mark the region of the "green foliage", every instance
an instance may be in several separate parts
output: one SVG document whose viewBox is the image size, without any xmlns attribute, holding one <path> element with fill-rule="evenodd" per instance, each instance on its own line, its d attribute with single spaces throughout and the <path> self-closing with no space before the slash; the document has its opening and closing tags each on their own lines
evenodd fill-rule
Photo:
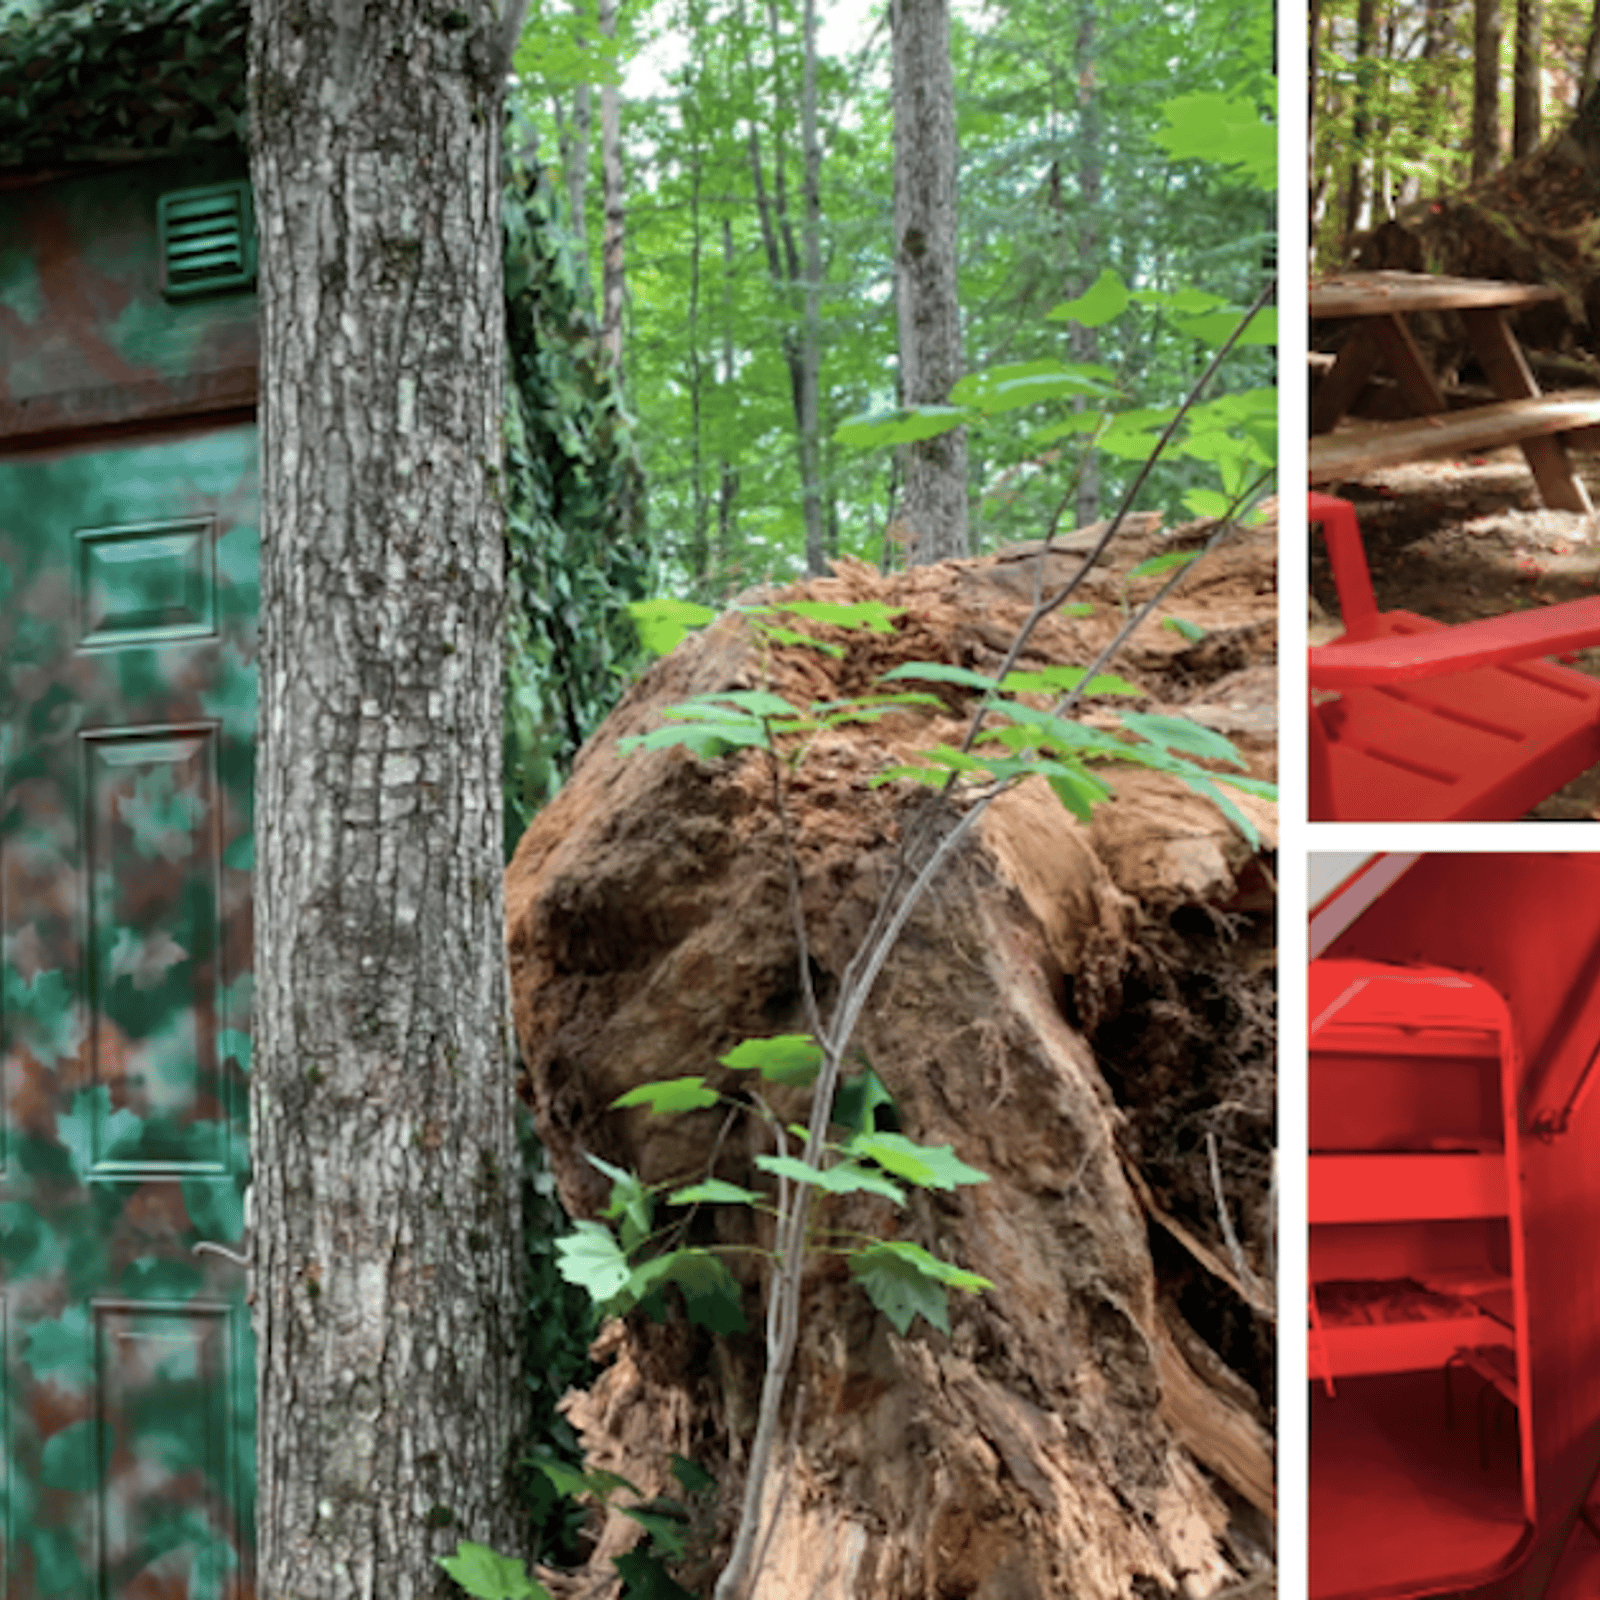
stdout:
<svg viewBox="0 0 1600 1600">
<path fill-rule="evenodd" d="M 769 1038 L 745 1040 L 719 1059 L 722 1065 L 737 1070 L 757 1070 L 766 1082 L 782 1085 L 803 1085 L 813 1081 L 822 1063 L 822 1052 L 810 1035 L 783 1035 Z"/>
<path fill-rule="evenodd" d="M 597 1321 L 592 1298 L 561 1275 L 559 1241 L 571 1225 L 558 1200 L 546 1158 L 533 1133 L 531 1118 L 519 1111 L 518 1128 L 523 1154 L 523 1229 L 527 1263 L 528 1313 L 524 1323 L 525 1352 L 524 1379 L 528 1387 L 530 1448 L 548 1460 L 580 1463 L 582 1454 L 575 1433 L 557 1405 L 569 1389 L 586 1387 L 595 1372 L 587 1352 Z M 580 1560 L 582 1510 L 554 1492 L 546 1475 L 534 1471 L 519 1477 L 532 1536 L 531 1555 L 559 1565 Z"/>
<path fill-rule="evenodd" d="M 1277 187 L 1277 133 L 1275 125 L 1262 119 L 1251 101 L 1226 93 L 1200 92 L 1180 96 L 1161 107 L 1167 123 L 1153 133 L 1156 142 L 1174 158 L 1199 160 L 1231 167 L 1242 180 L 1271 191 Z"/>
<path fill-rule="evenodd" d="M 835 431 L 836 443 L 883 449 L 901 443 L 915 424 L 917 437 L 928 437 L 964 425 L 980 440 L 988 419 L 1005 414 L 1004 433 L 1034 455 L 1081 435 L 1075 476 L 1079 478 L 1094 457 L 1103 471 L 1108 460 L 1143 465 L 1159 457 L 1163 430 L 1180 415 L 1177 406 L 1121 406 L 1114 374 L 1101 365 L 1046 360 L 1002 365 L 970 374 L 952 388 L 949 405 L 904 408 L 885 418 L 854 418 Z M 1261 387 L 1194 403 L 1184 412 L 1183 433 L 1170 445 L 1171 455 L 1210 467 L 1219 487 L 1190 486 L 1183 494 L 1185 506 L 1197 516 L 1222 517 L 1255 475 L 1276 465 L 1277 390 Z M 1054 307 L 1047 318 L 1099 330 L 1136 308 L 1154 336 L 1165 328 L 1201 346 L 1271 346 L 1277 341 L 1276 310 L 1228 306 L 1221 296 L 1186 287 L 1171 292 L 1147 287 L 1130 292 L 1116 272 L 1106 267 L 1086 294 Z M 1009 413 L 1045 407 L 1021 424 Z"/>
<path fill-rule="evenodd" d="M 674 1453 L 671 1471 L 691 1503 L 663 1495 L 646 1502 L 639 1488 L 620 1475 L 599 1469 L 586 1469 L 561 1461 L 537 1456 L 529 1463 L 544 1475 L 554 1493 L 571 1500 L 593 1499 L 602 1507 L 610 1507 L 614 1496 L 624 1489 L 641 1503 L 614 1507 L 647 1530 L 646 1544 L 612 1560 L 624 1583 L 621 1600 L 696 1600 L 670 1576 L 666 1561 L 682 1561 L 689 1552 L 695 1505 L 716 1483 L 700 1466 Z"/>
<path fill-rule="evenodd" d="M 592 1297 L 604 1315 L 621 1315 L 641 1306 L 661 1315 L 660 1290 L 675 1284 L 689 1321 L 721 1335 L 744 1330 L 740 1289 L 715 1250 L 678 1244 L 689 1214 L 653 1233 L 656 1191 L 665 1189 L 669 1207 L 729 1204 L 776 1210 L 768 1196 L 708 1174 L 694 1183 L 645 1186 L 637 1176 L 591 1155 L 588 1159 L 613 1182 L 603 1221 L 578 1220 L 570 1234 L 556 1241 L 561 1274 Z M 883 1124 L 897 1120 L 886 1088 L 870 1069 L 840 1084 L 834 1120 L 851 1131 L 847 1142 L 826 1145 L 827 1162 L 817 1167 L 789 1154 L 758 1154 L 753 1165 L 770 1176 L 835 1195 L 864 1194 L 905 1205 L 905 1183 L 940 1191 L 988 1181 L 986 1175 L 957 1158 L 949 1145 L 922 1146 Z M 896 1248 L 883 1257 L 850 1245 L 843 1250 L 868 1296 L 904 1330 L 916 1310 L 945 1327 L 945 1289 L 951 1286 L 975 1292 L 987 1281 L 950 1267 L 914 1247 Z M 822 1052 L 808 1034 L 745 1040 L 719 1059 L 731 1070 L 758 1072 L 766 1083 L 800 1087 L 815 1078 Z M 704 1084 L 699 1077 L 675 1079 L 629 1091 L 612 1103 L 616 1106 L 645 1106 L 658 1115 L 706 1107 L 699 1092 L 689 1101 L 683 1086 Z M 561 1492 L 572 1493 L 580 1477 L 569 1467 Z M 738 1100 L 712 1095 L 731 1108 L 744 1109 Z M 914 1288 L 907 1281 L 916 1275 L 927 1280 Z"/>
<path fill-rule="evenodd" d="M 506 835 L 508 854 L 536 810 L 559 786 L 580 746 L 612 706 L 628 671 L 641 659 L 631 604 L 647 596 L 654 584 L 654 559 L 643 525 L 643 483 L 630 420 L 606 365 L 560 191 L 534 157 L 508 154 L 504 208 L 508 365 L 506 432 L 506 502 L 509 598 L 507 634 Z M 507 133 L 508 152 L 529 146 L 529 129 L 513 115 Z"/>
<path fill-rule="evenodd" d="M 544 1585 L 529 1577 L 523 1560 L 500 1555 L 486 1546 L 462 1539 L 454 1556 L 436 1558 L 438 1563 L 465 1593 L 477 1600 L 550 1600 L 549 1591 Z"/>
<path fill-rule="evenodd" d="M 948 1337 L 950 1331 L 944 1287 L 948 1286 L 975 1293 L 991 1286 L 989 1280 L 954 1267 L 907 1240 L 881 1240 L 849 1256 L 851 1272 L 877 1308 L 885 1314 L 900 1334 L 907 1333 L 914 1318 L 919 1314 Z"/>
<path fill-rule="evenodd" d="M 1272 11 L 1252 0 L 1152 6 L 1141 0 L 1073 0 L 1066 10 L 1042 0 L 1012 0 L 952 16 L 960 157 L 959 280 L 968 371 L 1076 367 L 1114 392 L 1115 408 L 1169 404 L 1189 386 L 1207 349 L 1176 317 L 1115 316 L 1111 296 L 1196 289 L 1235 307 L 1253 298 L 1273 234 Z M 622 114 L 628 171 L 628 373 L 667 585 L 704 601 L 800 569 L 803 539 L 789 351 L 800 330 L 800 294 L 772 274 L 753 193 L 752 139 L 760 150 L 765 193 L 776 202 L 780 173 L 797 242 L 802 175 L 797 92 L 801 78 L 799 14 L 787 1 L 766 9 L 724 0 L 657 0 L 622 20 L 675 45 L 663 70 L 624 74 Z M 828 552 L 880 561 L 895 500 L 894 447 L 962 422 L 978 397 L 998 407 L 971 445 L 975 548 L 1038 535 L 1072 481 L 1078 451 L 1010 425 L 1049 386 L 1042 379 L 912 412 L 898 404 L 893 281 L 892 152 L 887 28 L 826 28 L 818 73 L 824 274 L 821 290 L 822 495 Z M 536 12 L 540 43 L 518 54 L 524 98 L 550 137 L 573 128 L 571 87 L 594 40 L 591 0 L 545 0 Z M 1211 469 L 1180 453 L 1159 466 L 1148 488 L 1151 503 L 1177 504 L 1211 481 Z M 1272 361 L 1253 347 L 1229 365 L 1225 389 L 1270 384 Z M 1142 461 L 1098 450 L 1101 500 L 1119 494 Z M 596 138 L 590 148 L 588 262 L 598 270 L 602 227 Z M 1084 302 L 1082 322 L 1047 319 L 1060 302 Z M 1113 397 L 1085 393 L 1091 415 Z M 1124 287 L 1094 285 L 1105 269 Z"/>
</svg>

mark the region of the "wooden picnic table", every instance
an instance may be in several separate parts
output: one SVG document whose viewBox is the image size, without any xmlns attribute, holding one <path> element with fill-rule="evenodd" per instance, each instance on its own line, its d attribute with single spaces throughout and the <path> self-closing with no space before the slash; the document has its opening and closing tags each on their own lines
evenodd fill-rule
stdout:
<svg viewBox="0 0 1600 1600">
<path fill-rule="evenodd" d="M 1351 319 L 1356 322 L 1313 401 L 1311 411 L 1310 477 L 1313 483 L 1326 482 L 1358 471 L 1429 455 L 1518 443 L 1549 508 L 1593 515 L 1594 509 L 1584 484 L 1574 470 L 1561 434 L 1600 423 L 1600 394 L 1543 395 L 1505 318 L 1511 310 L 1560 298 L 1559 291 L 1549 287 L 1388 271 L 1340 274 L 1311 286 L 1310 315 L 1313 320 Z M 1404 321 L 1410 313 L 1456 311 L 1499 404 L 1451 413 L 1441 386 Z M 1381 363 L 1387 365 L 1418 417 L 1333 436 L 1334 429 Z"/>
</svg>

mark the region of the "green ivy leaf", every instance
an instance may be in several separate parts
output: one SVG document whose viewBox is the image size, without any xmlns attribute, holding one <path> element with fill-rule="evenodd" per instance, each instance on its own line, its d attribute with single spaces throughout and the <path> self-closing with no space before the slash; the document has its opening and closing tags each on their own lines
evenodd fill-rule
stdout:
<svg viewBox="0 0 1600 1600">
<path fill-rule="evenodd" d="M 1191 564 L 1204 553 L 1200 550 L 1169 551 L 1150 558 L 1134 567 L 1127 575 L 1124 584 L 1129 584 L 1142 578 L 1155 575 Z"/>
<path fill-rule="evenodd" d="M 1201 642 L 1206 636 L 1206 630 L 1193 622 L 1177 617 L 1168 617 L 1163 620 L 1162 626 L 1177 633 L 1190 643 Z"/>
<path fill-rule="evenodd" d="M 951 399 L 988 415 L 1013 410 L 1042 401 L 1081 395 L 1102 395 L 1109 391 L 1113 375 L 1102 366 L 1070 365 L 1053 361 L 1039 361 L 996 366 L 964 377 L 952 388 Z"/>
<path fill-rule="evenodd" d="M 1246 307 L 1221 309 L 1198 317 L 1178 319 L 1176 324 L 1180 331 L 1211 345 L 1220 345 L 1232 336 L 1246 312 Z M 1264 307 L 1252 315 L 1235 342 L 1244 346 L 1272 346 L 1278 344 L 1278 320 L 1276 307 Z"/>
<path fill-rule="evenodd" d="M 704 1075 L 693 1075 L 639 1085 L 613 1100 L 613 1109 L 647 1104 L 654 1114 L 678 1113 L 715 1106 L 720 1098 L 716 1091 L 706 1088 Z"/>
<path fill-rule="evenodd" d="M 845 653 L 844 647 L 817 639 L 808 634 L 758 620 L 755 625 L 765 637 L 777 644 L 807 647 L 834 658 L 842 658 Z"/>
<path fill-rule="evenodd" d="M 659 1510 L 638 1506 L 634 1507 L 618 1507 L 621 1513 L 645 1528 L 653 1541 L 673 1560 L 682 1560 L 685 1552 L 683 1517 Z"/>
<path fill-rule="evenodd" d="M 756 1165 L 761 1169 L 797 1182 L 813 1185 L 829 1193 L 840 1194 L 860 1192 L 871 1193 L 904 1205 L 905 1197 L 903 1190 L 876 1174 L 851 1162 L 844 1162 L 829 1168 L 813 1168 L 796 1157 L 762 1155 L 756 1158 Z"/>
<path fill-rule="evenodd" d="M 783 1085 L 801 1085 L 813 1080 L 822 1063 L 822 1051 L 809 1034 L 791 1034 L 743 1041 L 719 1059 L 722 1065 L 737 1070 L 758 1070 L 765 1081 Z"/>
<path fill-rule="evenodd" d="M 1012 671 L 1000 685 L 1006 693 L 1060 694 L 1076 689 L 1082 681 L 1086 669 L 1074 666 L 1054 666 L 1035 672 Z M 1096 676 L 1085 689 L 1087 695 L 1113 695 L 1143 697 L 1145 691 L 1117 675 L 1102 674 Z"/>
<path fill-rule="evenodd" d="M 1198 517 L 1222 518 L 1228 514 L 1232 503 L 1230 497 L 1217 491 L 1201 488 L 1186 490 L 1183 499 L 1184 506 Z"/>
<path fill-rule="evenodd" d="M 695 1600 L 695 1596 L 678 1584 L 667 1572 L 658 1557 L 638 1548 L 612 1558 L 615 1568 L 625 1581 L 624 1600 Z"/>
<path fill-rule="evenodd" d="M 693 1495 L 715 1486 L 716 1478 L 695 1462 L 674 1452 L 670 1459 L 670 1469 L 674 1477 L 685 1493 Z"/>
<path fill-rule="evenodd" d="M 547 1587 L 529 1578 L 524 1560 L 501 1555 L 484 1545 L 461 1540 L 454 1556 L 435 1557 L 436 1561 L 465 1592 L 476 1600 L 551 1600 Z"/>
</svg>

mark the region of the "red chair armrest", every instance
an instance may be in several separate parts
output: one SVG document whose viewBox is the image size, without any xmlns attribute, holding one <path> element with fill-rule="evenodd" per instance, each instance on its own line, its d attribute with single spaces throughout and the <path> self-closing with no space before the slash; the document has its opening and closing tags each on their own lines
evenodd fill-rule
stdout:
<svg viewBox="0 0 1600 1600">
<path fill-rule="evenodd" d="M 1333 691 L 1438 675 L 1552 655 L 1600 645 L 1600 596 L 1421 632 L 1346 643 L 1340 641 L 1310 650 L 1310 681 L 1314 688 Z"/>
<path fill-rule="evenodd" d="M 1353 641 L 1371 638 L 1376 633 L 1378 613 L 1355 508 L 1350 503 L 1316 491 L 1308 494 L 1309 522 L 1321 525 L 1338 594 L 1346 636 Z"/>
</svg>

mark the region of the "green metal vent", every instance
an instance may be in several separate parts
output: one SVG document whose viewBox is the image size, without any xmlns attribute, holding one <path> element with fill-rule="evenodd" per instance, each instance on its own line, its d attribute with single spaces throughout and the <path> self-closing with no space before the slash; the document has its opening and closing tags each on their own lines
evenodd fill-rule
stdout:
<svg viewBox="0 0 1600 1600">
<path fill-rule="evenodd" d="M 165 295 L 173 300 L 250 287 L 256 277 L 255 240 L 249 181 L 240 181 L 163 194 L 158 203 Z"/>
</svg>

